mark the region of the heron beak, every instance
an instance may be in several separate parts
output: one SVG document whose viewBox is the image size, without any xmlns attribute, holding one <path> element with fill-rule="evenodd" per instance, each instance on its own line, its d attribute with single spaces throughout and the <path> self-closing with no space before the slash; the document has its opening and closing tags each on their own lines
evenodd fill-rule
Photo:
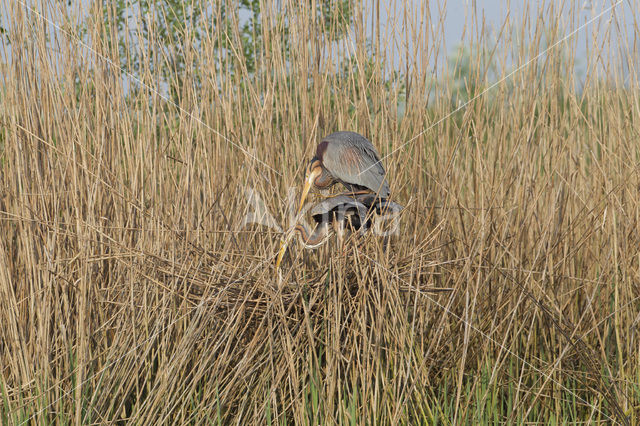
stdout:
<svg viewBox="0 0 640 426">
<path fill-rule="evenodd" d="M 288 245 L 286 240 L 283 238 L 281 238 L 280 243 L 280 249 L 277 258 L 275 268 L 278 269 L 282 261 L 284 255 L 286 251 Z"/>
<path fill-rule="evenodd" d="M 316 177 L 320 175 L 323 171 L 319 168 L 314 168 L 308 175 L 304 185 L 297 214 L 299 214 L 302 209 L 305 200 Z"/>
<path fill-rule="evenodd" d="M 305 181 L 305 184 L 302 193 L 298 210 L 297 209 L 296 217 L 302 209 L 305 200 L 315 179 L 322 173 L 322 169 L 318 167 L 312 170 L 308 175 Z M 280 243 L 280 249 L 277 258 L 275 267 L 277 271 L 281 263 L 287 248 L 290 238 L 288 237 L 286 238 L 281 238 Z"/>
</svg>

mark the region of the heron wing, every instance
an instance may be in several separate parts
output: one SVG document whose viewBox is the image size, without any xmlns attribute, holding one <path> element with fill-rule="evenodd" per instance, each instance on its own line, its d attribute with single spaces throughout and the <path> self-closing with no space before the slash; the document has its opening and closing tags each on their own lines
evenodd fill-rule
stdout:
<svg viewBox="0 0 640 426">
<path fill-rule="evenodd" d="M 322 161 L 324 166 L 332 175 L 343 183 L 347 188 L 351 189 L 349 185 L 355 185 L 369 189 L 377 193 L 382 198 L 388 197 L 390 192 L 388 183 L 385 178 L 385 172 L 375 148 L 369 140 L 355 132 L 338 132 L 328 136 L 322 140 L 328 142 Z"/>
<path fill-rule="evenodd" d="M 329 215 L 333 213 L 338 213 L 341 221 L 348 210 L 354 210 L 357 212 L 358 216 L 365 217 L 369 208 L 353 198 L 345 195 L 340 195 L 329 198 L 313 206 L 310 213 L 316 222 L 322 222 L 329 221 Z"/>
<path fill-rule="evenodd" d="M 357 195 L 355 198 L 356 200 L 364 205 L 369 209 L 374 208 L 377 214 L 393 213 L 397 213 L 403 210 L 403 206 L 388 199 L 381 199 L 377 197 L 373 194 L 365 194 L 361 195 Z"/>
</svg>

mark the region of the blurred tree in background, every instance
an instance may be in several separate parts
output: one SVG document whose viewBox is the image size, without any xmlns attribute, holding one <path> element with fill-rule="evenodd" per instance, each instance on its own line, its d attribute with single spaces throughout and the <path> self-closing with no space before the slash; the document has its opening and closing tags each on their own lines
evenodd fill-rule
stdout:
<svg viewBox="0 0 640 426">
<path fill-rule="evenodd" d="M 245 71 L 252 78 L 259 69 L 258 59 L 265 54 L 263 35 L 261 2 L 257 0 L 244 0 L 215 2 L 199 0 L 101 0 L 101 8 L 106 30 L 105 38 L 108 44 L 118 43 L 120 66 L 138 79 L 146 72 L 159 77 L 158 83 L 161 88 L 169 90 L 171 97 L 175 100 L 182 87 L 186 73 L 190 73 L 190 80 L 202 85 L 202 71 L 196 67 L 192 67 L 187 52 L 192 51 L 200 52 L 204 40 L 213 45 L 214 51 L 209 57 L 215 59 L 211 65 L 217 73 L 223 70 L 233 74 Z M 325 33 L 333 36 L 332 42 L 344 37 L 353 19 L 353 2 L 346 0 L 319 0 L 316 4 L 317 17 L 324 27 Z M 278 30 L 283 36 L 284 55 L 288 62 L 290 57 L 289 42 L 290 29 L 286 6 L 282 3 L 278 15 Z M 242 71 L 237 68 L 238 55 L 242 55 Z M 116 28 L 117 34 L 109 33 Z M 240 43 L 241 51 L 236 48 Z"/>
</svg>

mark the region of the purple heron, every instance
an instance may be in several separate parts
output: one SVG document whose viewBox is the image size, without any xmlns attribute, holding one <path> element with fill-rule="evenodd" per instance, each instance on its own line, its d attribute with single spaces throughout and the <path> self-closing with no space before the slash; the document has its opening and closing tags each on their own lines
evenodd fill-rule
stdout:
<svg viewBox="0 0 640 426">
<path fill-rule="evenodd" d="M 291 236 L 297 233 L 304 247 L 309 249 L 318 247 L 327 241 L 333 230 L 338 236 L 339 243 L 343 240 L 345 231 L 358 231 L 363 234 L 370 228 L 373 213 L 380 214 L 388 212 L 396 213 L 402 210 L 402 206 L 386 199 L 381 199 L 374 194 L 361 194 L 352 196 L 340 195 L 328 198 L 317 204 L 310 210 L 315 226 L 311 231 L 302 224 L 297 224 L 291 234 L 281 241 L 281 248 L 276 263 L 276 269 L 280 264 Z"/>
<path fill-rule="evenodd" d="M 303 225 L 297 224 L 290 235 L 298 233 L 305 248 L 316 248 L 328 239 L 332 226 L 341 241 L 344 227 L 348 222 L 352 230 L 367 231 L 371 223 L 371 213 L 381 214 L 382 211 L 389 210 L 396 212 L 402 209 L 398 204 L 388 201 L 390 191 L 378 153 L 370 141 L 358 133 L 344 131 L 334 133 L 322 139 L 316 149 L 316 153 L 308 165 L 305 182 L 297 212 L 301 211 L 310 188 L 327 189 L 339 181 L 348 189 L 347 193 L 329 198 L 313 207 L 311 213 L 316 225 L 314 231 L 310 231 Z M 291 236 L 282 239 L 276 262 L 276 270 L 280 265 Z"/>
<path fill-rule="evenodd" d="M 316 149 L 316 153 L 308 165 L 305 182 L 300 201 L 298 212 L 300 212 L 311 187 L 318 189 L 326 189 L 338 182 L 342 183 L 351 194 L 373 193 L 382 199 L 388 198 L 390 193 L 389 186 L 385 177 L 385 172 L 375 148 L 371 142 L 363 136 L 357 133 L 348 131 L 341 131 L 329 135 L 322 139 Z"/>
<path fill-rule="evenodd" d="M 327 240 L 331 233 L 332 229 L 341 237 L 347 227 L 354 231 L 360 230 L 364 231 L 368 226 L 369 217 L 367 219 L 368 207 L 354 198 L 343 195 L 338 195 L 327 199 L 315 205 L 311 210 L 311 216 L 314 222 L 314 229 L 310 231 L 304 224 L 297 224 L 294 229 L 298 234 L 302 243 L 305 248 L 315 248 L 320 246 Z"/>
</svg>

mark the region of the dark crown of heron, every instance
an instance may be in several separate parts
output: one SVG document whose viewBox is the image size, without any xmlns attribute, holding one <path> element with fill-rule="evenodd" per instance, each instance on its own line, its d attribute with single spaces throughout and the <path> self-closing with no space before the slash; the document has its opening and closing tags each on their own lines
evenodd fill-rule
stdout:
<svg viewBox="0 0 640 426">
<path fill-rule="evenodd" d="M 307 176 L 316 168 L 323 169 L 323 158 L 324 154 L 327 149 L 328 145 L 328 141 L 323 141 L 318 144 L 316 149 L 316 153 L 309 163 L 307 170 Z"/>
</svg>

